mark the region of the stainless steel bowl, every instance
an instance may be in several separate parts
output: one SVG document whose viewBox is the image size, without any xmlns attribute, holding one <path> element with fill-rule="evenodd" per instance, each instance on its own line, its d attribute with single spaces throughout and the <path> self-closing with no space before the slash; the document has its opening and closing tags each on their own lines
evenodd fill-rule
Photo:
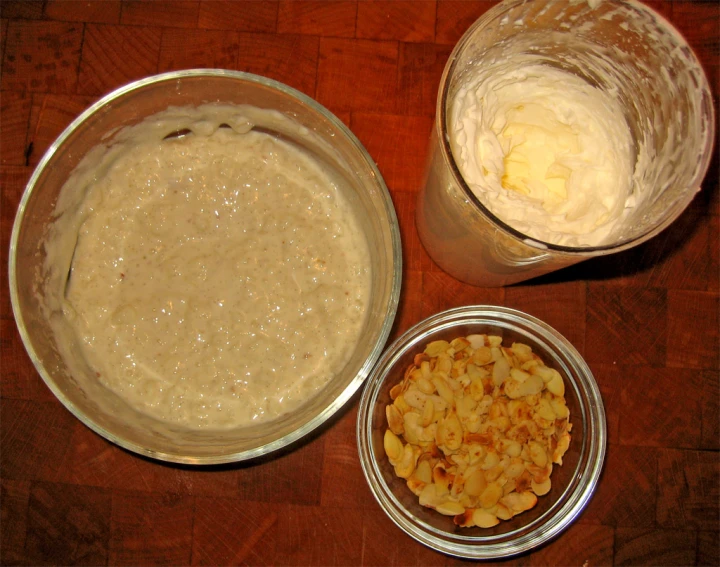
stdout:
<svg viewBox="0 0 720 567">
<path fill-rule="evenodd" d="M 562 532 L 582 511 L 596 488 L 603 464 L 606 447 L 606 421 L 600 392 L 590 370 L 574 347 L 556 331 L 538 319 L 513 309 L 489 306 L 468 306 L 447 311 L 426 319 L 407 331 L 388 348 L 371 375 L 361 398 L 357 426 L 360 459 L 365 476 L 376 499 L 392 521 L 414 539 L 438 551 L 464 558 L 485 559 L 511 556 L 539 546 Z M 563 465 L 553 467 L 551 492 L 539 498 L 534 508 L 488 529 L 456 527 L 451 518 L 419 505 L 417 497 L 408 488 L 404 480 L 397 477 L 384 452 L 383 438 L 387 425 L 384 408 L 391 402 L 389 389 L 403 379 L 405 369 L 430 341 L 442 339 L 449 340 L 471 334 L 493 334 L 503 337 L 503 344 L 516 341 L 528 344 L 548 366 L 555 368 L 564 378 L 566 399 L 572 425 L 571 444 L 563 459 Z"/>
<path fill-rule="evenodd" d="M 206 464 L 239 461 L 267 454 L 291 443 L 313 431 L 334 415 L 362 384 L 384 348 L 397 308 L 401 279 L 401 254 L 398 224 L 388 191 L 373 161 L 356 137 L 332 114 L 306 95 L 275 81 L 245 73 L 220 70 L 187 70 L 146 78 L 116 90 L 85 111 L 59 137 L 44 156 L 30 180 L 22 198 L 13 227 L 9 257 L 9 278 L 13 309 L 22 340 L 38 372 L 59 400 L 87 426 L 111 441 L 127 449 L 154 458 L 181 463 Z M 42 267 L 45 257 L 43 242 L 61 188 L 82 158 L 95 146 L 112 143 L 113 137 L 121 128 L 135 124 L 171 106 L 194 106 L 213 102 L 250 105 L 264 109 L 274 109 L 292 119 L 298 129 L 275 131 L 326 163 L 343 181 L 367 237 L 371 254 L 372 283 L 371 302 L 362 336 L 345 368 L 326 387 L 300 409 L 279 420 L 257 426 L 220 431 L 193 431 L 166 425 L 134 410 L 110 391 L 92 379 L 70 371 L 68 361 L 61 356 L 56 339 L 41 308 L 43 293 Z"/>
</svg>

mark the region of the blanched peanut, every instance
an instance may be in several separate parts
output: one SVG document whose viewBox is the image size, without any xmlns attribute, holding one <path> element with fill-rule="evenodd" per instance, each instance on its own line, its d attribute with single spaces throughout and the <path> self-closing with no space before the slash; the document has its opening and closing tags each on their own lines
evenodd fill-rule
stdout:
<svg viewBox="0 0 720 567">
<path fill-rule="evenodd" d="M 404 422 L 403 417 L 397 408 L 394 404 L 390 404 L 386 406 L 386 418 L 391 431 L 396 435 L 400 435 L 404 433 Z"/>
<path fill-rule="evenodd" d="M 391 464 L 395 465 L 399 462 L 403 454 L 403 445 L 401 440 L 390 430 L 386 430 L 384 437 L 384 450 Z"/>
<path fill-rule="evenodd" d="M 535 506 L 538 498 L 551 491 L 552 463 L 561 464 L 570 443 L 569 413 L 564 397 L 564 383 L 560 374 L 548 366 L 524 343 L 513 343 L 511 347 L 503 347 L 501 336 L 471 335 L 448 341 L 442 340 L 430 342 L 406 370 L 403 379 L 390 390 L 393 403 L 386 407 L 387 429 L 382 443 L 396 475 L 404 479 L 422 505 L 454 518 L 454 524 L 463 527 L 491 527 Z"/>
<path fill-rule="evenodd" d="M 419 448 L 408 443 L 403 448 L 403 453 L 400 461 L 394 468 L 396 475 L 401 478 L 407 479 L 411 476 L 415 469 L 416 464 L 421 452 Z"/>
<path fill-rule="evenodd" d="M 403 396 L 406 403 L 412 408 L 422 410 L 425 403 L 426 395 L 417 389 L 410 389 L 405 392 Z"/>
<path fill-rule="evenodd" d="M 557 419 L 567 419 L 569 416 L 569 411 L 562 398 L 554 397 L 549 403 Z"/>
<path fill-rule="evenodd" d="M 486 455 L 481 465 L 481 468 L 486 471 L 498 465 L 500 461 L 499 455 L 495 452 L 490 452 L 486 454 Z"/>
<path fill-rule="evenodd" d="M 483 509 L 474 509 L 472 516 L 472 521 L 475 526 L 483 528 L 487 528 L 492 527 L 498 524 L 499 522 L 498 518 L 490 513 Z"/>
<path fill-rule="evenodd" d="M 503 503 L 499 502 L 496 508 L 495 513 L 498 519 L 503 520 L 510 520 L 513 516 L 513 512 L 506 506 Z"/>
<path fill-rule="evenodd" d="M 502 337 L 490 335 L 487 338 L 488 344 L 492 347 L 499 347 L 502 343 Z"/>
<path fill-rule="evenodd" d="M 466 430 L 471 433 L 477 433 L 482 425 L 482 416 L 476 413 L 473 413 L 465 419 L 463 419 L 463 425 Z"/>
<path fill-rule="evenodd" d="M 477 349 L 483 346 L 485 346 L 486 342 L 486 335 L 470 335 L 465 338 L 470 342 L 470 347 L 473 349 Z"/>
<path fill-rule="evenodd" d="M 431 483 L 426 485 L 419 496 L 419 503 L 423 506 L 435 509 L 439 505 L 444 501 L 443 494 L 439 494 L 437 485 Z M 446 490 L 444 494 L 448 494 Z"/>
<path fill-rule="evenodd" d="M 518 360 L 521 364 L 533 360 L 532 350 L 529 346 L 522 343 L 512 343 L 511 349 Z"/>
<path fill-rule="evenodd" d="M 453 367 L 453 359 L 446 354 L 441 354 L 437 357 L 436 366 L 436 372 L 439 372 L 445 375 L 449 375 Z"/>
<path fill-rule="evenodd" d="M 553 454 L 553 462 L 557 464 L 562 465 L 562 457 L 569 447 L 570 442 L 570 438 L 569 434 L 565 433 L 559 440 L 556 448 Z"/>
<path fill-rule="evenodd" d="M 487 481 L 484 472 L 481 470 L 477 470 L 469 476 L 465 482 L 465 492 L 471 496 L 480 496 L 487 486 Z"/>
<path fill-rule="evenodd" d="M 556 413 L 553 407 L 552 402 L 545 399 L 539 400 L 534 409 L 535 414 L 541 418 L 548 421 L 553 422 L 556 418 Z"/>
<path fill-rule="evenodd" d="M 560 374 L 555 370 L 552 378 L 547 382 L 546 386 L 547 390 L 556 396 L 560 397 L 564 397 L 564 383 Z"/>
<path fill-rule="evenodd" d="M 501 432 L 505 432 L 509 430 L 512 425 L 509 418 L 503 415 L 491 420 L 487 423 L 496 430 Z"/>
<path fill-rule="evenodd" d="M 531 476 L 534 482 L 539 483 L 543 483 L 550 477 L 552 470 L 552 464 L 548 464 L 548 465 L 544 467 L 540 467 L 532 463 L 526 463 L 526 469 Z"/>
<path fill-rule="evenodd" d="M 507 455 L 511 457 L 518 457 L 521 452 L 521 445 L 517 441 L 510 439 L 505 438 L 498 441 L 497 448 L 498 451 Z"/>
<path fill-rule="evenodd" d="M 397 408 L 400 413 L 404 415 L 406 413 L 411 410 L 410 406 L 405 402 L 404 396 L 401 394 L 395 398 L 393 405 Z"/>
<path fill-rule="evenodd" d="M 534 464 L 540 467 L 545 467 L 548 461 L 547 454 L 542 446 L 538 443 L 532 440 L 529 444 L 530 456 Z"/>
<path fill-rule="evenodd" d="M 433 395 L 428 397 L 432 400 L 435 411 L 443 412 L 447 409 L 448 405 L 444 399 L 438 395 Z"/>
<path fill-rule="evenodd" d="M 498 463 L 497 465 L 489 469 L 485 473 L 486 481 L 491 482 L 496 480 L 504 473 L 504 468 L 502 464 Z"/>
<path fill-rule="evenodd" d="M 490 348 L 485 346 L 481 346 L 475 350 L 471 358 L 472 362 L 479 366 L 483 366 L 492 362 L 492 352 Z"/>
<path fill-rule="evenodd" d="M 556 371 L 543 365 L 536 365 L 529 368 L 530 373 L 541 377 L 545 383 L 549 382 L 553 377 Z"/>
<path fill-rule="evenodd" d="M 456 412 L 460 419 L 464 421 L 470 418 L 471 415 L 473 415 L 473 411 L 477 405 L 477 401 L 470 396 L 464 397 L 455 401 L 456 407 Z"/>
<path fill-rule="evenodd" d="M 436 441 L 439 446 L 444 446 L 450 451 L 454 451 L 460 448 L 462 444 L 463 438 L 462 426 L 456 414 L 454 412 L 449 414 L 438 424 L 436 436 Z"/>
<path fill-rule="evenodd" d="M 416 381 L 417 386 L 420 391 L 421 392 L 427 395 L 431 395 L 435 392 L 435 388 L 432 382 L 427 378 L 421 375 Z"/>
<path fill-rule="evenodd" d="M 434 508 L 443 515 L 454 516 L 465 513 L 465 508 L 460 504 L 451 500 L 446 500 Z"/>
<path fill-rule="evenodd" d="M 420 438 L 422 434 L 421 416 L 417 413 L 409 411 L 403 415 L 403 424 L 405 440 L 409 443 L 419 445 L 420 443 Z"/>
<path fill-rule="evenodd" d="M 509 398 L 514 399 L 536 395 L 542 391 L 544 384 L 539 376 L 526 374 L 527 378 L 523 381 L 518 380 L 512 376 L 505 381 L 505 393 Z"/>
<path fill-rule="evenodd" d="M 493 382 L 496 386 L 500 386 L 504 381 L 510 374 L 510 365 L 503 357 L 495 362 L 493 369 Z"/>
<path fill-rule="evenodd" d="M 536 495 L 529 491 L 524 492 L 513 492 L 502 497 L 501 502 L 514 513 L 514 515 L 530 509 L 537 503 L 537 499 Z"/>
<path fill-rule="evenodd" d="M 514 479 L 520 476 L 526 470 L 524 462 L 518 458 L 514 458 L 510 463 L 507 468 L 505 472 L 506 476 L 510 479 Z"/>
<path fill-rule="evenodd" d="M 472 465 L 478 464 L 485 456 L 486 452 L 485 448 L 481 445 L 476 443 L 471 443 L 467 445 L 467 451 L 469 459 L 469 464 Z"/>
<path fill-rule="evenodd" d="M 493 398 L 489 395 L 485 395 L 480 401 L 477 407 L 477 413 L 480 415 L 488 414 L 493 404 Z"/>
<path fill-rule="evenodd" d="M 431 358 L 437 357 L 441 354 L 445 353 L 450 346 L 449 342 L 442 340 L 430 342 L 426 347 L 424 353 Z"/>
<path fill-rule="evenodd" d="M 403 383 L 399 383 L 394 386 L 390 389 L 390 395 L 391 399 L 395 400 L 401 395 L 404 388 L 404 384 Z"/>
<path fill-rule="evenodd" d="M 456 351 L 454 352 L 459 352 L 463 350 L 469 346 L 471 346 L 470 339 L 463 337 L 459 337 L 450 342 L 450 347 Z"/>
<path fill-rule="evenodd" d="M 440 397 L 451 407 L 454 403 L 454 395 L 453 391 L 449 386 L 442 376 L 436 374 L 432 379 L 432 382 Z"/>
<path fill-rule="evenodd" d="M 526 381 L 530 376 L 530 374 L 520 369 L 516 368 L 511 368 L 510 373 L 510 377 L 514 380 L 521 383 Z"/>
<path fill-rule="evenodd" d="M 531 486 L 532 490 L 536 495 L 541 496 L 546 494 L 550 491 L 551 487 L 551 480 L 549 477 L 545 482 L 541 483 L 537 483 L 534 481 L 531 482 Z"/>
<path fill-rule="evenodd" d="M 419 460 L 413 475 L 416 478 L 420 481 L 426 484 L 432 482 L 432 470 L 430 464 L 428 460 Z"/>
<path fill-rule="evenodd" d="M 434 404 L 431 398 L 426 398 L 425 403 L 423 408 L 423 412 L 421 422 L 422 427 L 426 427 L 432 423 L 434 418 L 435 414 Z"/>
<path fill-rule="evenodd" d="M 500 484 L 496 481 L 488 483 L 485 489 L 480 496 L 480 502 L 482 507 L 487 509 L 493 507 L 503 495 L 503 490 Z"/>
<path fill-rule="evenodd" d="M 485 387 L 482 378 L 478 376 L 471 378 L 470 389 L 470 395 L 474 400 L 479 401 L 485 396 Z"/>
</svg>

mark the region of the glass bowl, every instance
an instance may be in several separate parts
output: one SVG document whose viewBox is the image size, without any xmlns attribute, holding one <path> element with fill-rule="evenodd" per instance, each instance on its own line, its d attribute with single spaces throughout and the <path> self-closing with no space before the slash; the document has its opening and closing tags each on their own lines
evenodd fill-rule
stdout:
<svg viewBox="0 0 720 567">
<path fill-rule="evenodd" d="M 335 414 L 363 383 L 384 348 L 397 309 L 401 280 L 401 247 L 396 215 L 386 186 L 372 158 L 345 125 L 314 100 L 285 85 L 256 75 L 222 70 L 185 70 L 146 78 L 113 91 L 84 112 L 54 142 L 35 170 L 24 192 L 13 227 L 9 257 L 9 281 L 13 310 L 22 340 L 39 374 L 58 399 L 89 428 L 126 449 L 157 459 L 188 464 L 211 464 L 246 460 L 278 450 L 313 431 Z M 245 105 L 275 111 L 273 123 L 253 126 L 295 145 L 324 164 L 339 181 L 365 233 L 370 248 L 371 293 L 362 335 L 346 365 L 326 386 L 300 408 L 279 419 L 257 425 L 223 430 L 191 430 L 173 426 L 138 412 L 91 376 L 74 352 L 63 358 L 51 326 L 42 306 L 48 283 L 42 269 L 46 255 L 44 241 L 61 188 L 84 156 L 93 148 L 112 143 L 118 132 L 170 107 L 197 106 L 210 103 Z"/>
<path fill-rule="evenodd" d="M 562 335 L 538 319 L 514 309 L 491 306 L 468 306 L 449 310 L 426 319 L 407 331 L 386 350 L 369 378 L 360 402 L 357 426 L 360 459 L 366 479 L 377 501 L 393 522 L 414 539 L 438 551 L 461 558 L 482 559 L 506 557 L 524 552 L 542 544 L 558 535 L 580 514 L 595 490 L 603 465 L 606 447 L 606 420 L 600 392 L 589 368 L 577 351 Z M 539 498 L 535 507 L 491 528 L 460 528 L 453 523 L 453 518 L 421 506 L 402 478 L 397 477 L 385 454 L 383 440 L 387 424 L 384 407 L 391 402 L 390 388 L 402 380 L 407 367 L 429 342 L 442 339 L 448 340 L 473 334 L 501 335 L 505 347 L 514 342 L 523 342 L 542 358 L 546 365 L 557 370 L 564 379 L 566 400 L 572 425 L 570 445 L 563 458 L 563 466 L 553 466 L 551 491 Z"/>
</svg>

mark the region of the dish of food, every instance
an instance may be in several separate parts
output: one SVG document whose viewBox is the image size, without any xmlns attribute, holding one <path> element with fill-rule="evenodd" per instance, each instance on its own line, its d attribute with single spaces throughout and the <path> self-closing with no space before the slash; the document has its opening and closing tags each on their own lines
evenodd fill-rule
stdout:
<svg viewBox="0 0 720 567">
<path fill-rule="evenodd" d="M 371 288 L 368 244 L 342 189 L 322 165 L 293 144 L 253 126 L 281 118 L 272 112 L 247 106 L 210 104 L 194 107 L 168 109 L 120 132 L 111 146 L 92 150 L 62 189 L 46 245 L 48 272 L 71 261 L 66 281 L 60 281 L 49 301 L 58 303 L 67 325 L 55 325 L 58 342 L 76 342 L 98 380 L 139 410 L 163 420 L 192 428 L 240 427 L 276 419 L 302 405 L 344 368 L 362 329 Z"/>
<path fill-rule="evenodd" d="M 393 403 L 386 406 L 387 428 L 384 438 L 385 452 L 397 476 L 406 479 L 407 485 L 419 498 L 420 504 L 454 518 L 454 523 L 462 527 L 492 527 L 534 507 L 538 497 L 550 492 L 553 464 L 562 465 L 562 458 L 570 444 L 570 414 L 564 398 L 564 382 L 557 370 L 548 367 L 528 345 L 518 342 L 504 347 L 500 336 L 472 335 L 451 340 L 431 341 L 408 367 L 402 380 L 389 391 Z"/>
</svg>

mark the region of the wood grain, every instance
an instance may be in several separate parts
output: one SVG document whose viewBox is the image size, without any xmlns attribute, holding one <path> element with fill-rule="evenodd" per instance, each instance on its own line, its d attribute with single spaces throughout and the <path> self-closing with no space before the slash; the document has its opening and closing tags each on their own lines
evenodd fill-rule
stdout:
<svg viewBox="0 0 720 567">
<path fill-rule="evenodd" d="M 451 50 L 468 26 L 495 4 L 495 0 L 337 0 L 177 1 L 103 0 L 3 0 L 0 5 L 0 263 L 6 267 L 14 215 L 33 168 L 59 133 L 97 98 L 130 81 L 168 70 L 195 67 L 221 67 L 261 74 L 286 83 L 319 100 L 353 130 L 375 160 L 389 188 L 400 224 L 403 254 L 403 289 L 390 340 L 424 318 L 451 307 L 473 304 L 505 305 L 531 313 L 558 329 L 584 355 L 601 388 L 608 425 L 608 453 L 600 484 L 587 508 L 569 529 L 545 546 L 501 563 L 512 565 L 716 565 L 720 563 L 720 203 L 718 147 L 701 190 L 687 210 L 662 234 L 631 250 L 582 263 L 524 284 L 494 290 L 466 285 L 441 272 L 422 247 L 415 226 L 415 201 L 422 181 L 440 77 Z M 0 270 L 0 561 L 4 565 L 455 565 L 466 562 L 436 553 L 405 535 L 381 510 L 369 491 L 357 456 L 356 435 L 357 394 L 326 427 L 274 457 L 250 463 L 203 468 L 165 464 L 131 454 L 90 431 L 55 399 L 32 365 L 16 329 L 10 303 L 7 270 Z M 717 105 L 720 89 L 720 6 L 714 2 L 660 0 L 648 2 L 684 34 L 705 67 Z"/>
</svg>

